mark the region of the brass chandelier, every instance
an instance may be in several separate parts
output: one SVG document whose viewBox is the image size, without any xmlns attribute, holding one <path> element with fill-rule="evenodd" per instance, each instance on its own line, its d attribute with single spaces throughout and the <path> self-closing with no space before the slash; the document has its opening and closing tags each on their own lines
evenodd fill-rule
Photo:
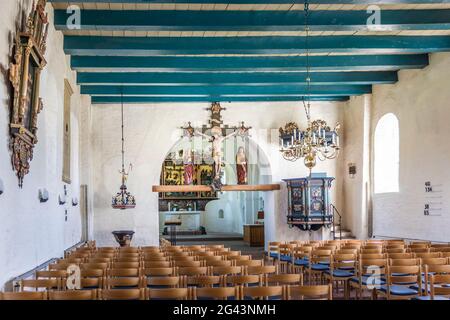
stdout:
<svg viewBox="0 0 450 320">
<path fill-rule="evenodd" d="M 124 157 L 125 159 L 124 142 L 125 142 L 124 137 L 124 116 L 123 95 L 122 91 L 121 100 L 121 142 L 122 146 L 121 150 L 122 160 L 122 166 L 120 172 L 122 179 L 122 183 L 120 187 L 120 191 L 112 198 L 112 208 L 122 210 L 135 208 L 136 204 L 135 197 L 131 193 L 127 191 L 127 187 L 126 184 L 129 173 L 132 168 L 132 164 L 129 165 L 129 170 L 127 171 L 125 170 Z"/>
<path fill-rule="evenodd" d="M 290 122 L 286 124 L 284 128 L 279 128 L 280 140 L 280 151 L 284 159 L 291 161 L 296 161 L 304 157 L 304 164 L 311 171 L 316 164 L 316 159 L 323 161 L 327 159 L 333 159 L 337 157 L 340 149 L 338 132 L 341 125 L 337 124 L 333 130 L 328 126 L 326 121 L 320 119 L 312 121 L 310 111 L 310 89 L 311 83 L 309 57 L 309 27 L 308 23 L 309 9 L 308 1 L 305 1 L 304 7 L 305 17 L 305 32 L 306 64 L 307 102 L 305 102 L 305 97 L 303 97 L 303 105 L 305 110 L 307 121 L 307 128 L 301 131 L 295 122 Z"/>
</svg>

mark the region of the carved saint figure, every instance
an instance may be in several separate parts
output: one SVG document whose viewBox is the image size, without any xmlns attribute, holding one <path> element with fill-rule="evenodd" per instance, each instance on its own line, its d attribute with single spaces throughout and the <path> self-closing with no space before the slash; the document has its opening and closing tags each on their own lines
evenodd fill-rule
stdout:
<svg viewBox="0 0 450 320">
<path fill-rule="evenodd" d="M 211 128 L 211 136 L 204 134 L 196 129 L 195 133 L 201 136 L 209 139 L 212 144 L 212 155 L 214 162 L 214 179 L 216 180 L 220 179 L 221 170 L 222 164 L 222 156 L 223 158 L 222 145 L 223 141 L 238 134 L 244 134 L 243 129 L 240 128 L 229 134 L 224 136 L 222 133 L 222 128 L 215 126 Z"/>
<path fill-rule="evenodd" d="M 239 185 L 243 185 L 248 183 L 247 172 L 248 167 L 247 165 L 247 161 L 245 153 L 245 149 L 241 146 L 241 148 L 240 146 L 236 155 L 236 162 L 237 178 L 237 182 Z"/>
<path fill-rule="evenodd" d="M 185 150 L 184 153 L 183 157 L 184 177 L 184 183 L 185 185 L 189 185 L 193 184 L 194 170 L 193 152 L 189 150 Z"/>
</svg>

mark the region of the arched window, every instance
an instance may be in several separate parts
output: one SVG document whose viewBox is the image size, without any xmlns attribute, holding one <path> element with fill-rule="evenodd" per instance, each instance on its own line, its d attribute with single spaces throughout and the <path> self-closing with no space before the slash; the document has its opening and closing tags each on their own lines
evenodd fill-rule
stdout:
<svg viewBox="0 0 450 320">
<path fill-rule="evenodd" d="M 380 193 L 399 192 L 399 125 L 397 117 L 393 113 L 388 113 L 379 119 L 375 130 L 374 145 L 374 193 Z"/>
</svg>

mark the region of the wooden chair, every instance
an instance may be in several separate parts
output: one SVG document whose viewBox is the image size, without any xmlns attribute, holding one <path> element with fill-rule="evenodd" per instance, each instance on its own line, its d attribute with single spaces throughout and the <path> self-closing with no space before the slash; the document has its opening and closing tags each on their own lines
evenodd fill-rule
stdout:
<svg viewBox="0 0 450 320">
<path fill-rule="evenodd" d="M 309 246 L 301 246 L 303 247 L 298 247 L 293 249 L 292 252 L 291 270 L 289 270 L 293 273 L 303 273 L 309 266 L 310 256 L 313 249 L 313 247 Z"/>
<path fill-rule="evenodd" d="M 108 269 L 106 274 L 107 274 L 108 277 L 139 277 L 140 275 L 140 269 L 138 268 L 111 268 L 113 269 Z"/>
<path fill-rule="evenodd" d="M 349 297 L 350 295 L 350 290 L 355 287 L 356 291 L 356 298 L 361 299 L 363 295 L 363 291 L 367 290 L 371 291 L 373 296 L 373 290 L 380 287 L 386 283 L 383 277 L 385 275 L 388 264 L 388 261 L 385 257 L 380 259 L 360 259 L 358 262 L 358 267 L 356 273 L 356 275 L 349 280 Z"/>
<path fill-rule="evenodd" d="M 280 256 L 279 247 L 281 244 L 281 242 L 274 241 L 268 243 L 267 259 L 270 263 L 274 264 L 279 260 Z"/>
<path fill-rule="evenodd" d="M 49 291 L 48 294 L 48 299 L 51 300 L 96 300 L 97 298 L 97 290 L 71 290 L 67 291 Z"/>
<path fill-rule="evenodd" d="M 253 284 L 262 285 L 262 277 L 257 275 L 226 275 L 224 281 L 227 286 L 230 284 L 233 286 L 238 286 L 242 285 L 247 286 L 250 284 Z"/>
<path fill-rule="evenodd" d="M 385 253 L 377 253 L 373 254 L 359 254 L 358 260 L 363 260 L 380 259 L 387 259 L 387 254 Z"/>
<path fill-rule="evenodd" d="M 281 273 L 285 273 L 288 272 L 288 267 L 289 265 L 292 261 L 292 256 L 291 256 L 294 246 L 290 244 L 280 244 L 279 247 L 279 257 L 276 261 L 276 264 Z"/>
<path fill-rule="evenodd" d="M 175 268 L 166 267 L 160 268 L 154 268 L 150 267 L 152 268 L 143 268 L 141 271 L 142 275 L 146 277 L 155 277 L 168 276 L 172 276 L 176 273 Z"/>
<path fill-rule="evenodd" d="M 144 288 L 140 288 L 142 289 L 107 289 L 99 290 L 99 298 L 102 300 L 144 300 L 146 297 Z"/>
<path fill-rule="evenodd" d="M 109 266 L 109 263 L 103 263 L 105 262 L 99 263 L 94 263 L 88 262 L 90 263 L 84 263 L 80 265 L 80 268 L 81 270 L 96 269 L 106 270 Z"/>
<path fill-rule="evenodd" d="M 240 300 L 250 299 L 267 300 L 270 298 L 274 299 L 277 298 L 282 300 L 285 296 L 285 291 L 283 286 L 254 286 L 250 287 L 246 286 L 240 286 Z"/>
<path fill-rule="evenodd" d="M 136 269 L 140 268 L 140 263 L 138 262 L 112 262 L 111 268 L 116 269 Z"/>
<path fill-rule="evenodd" d="M 84 278 L 81 278 L 80 281 L 81 289 L 100 289 L 104 287 L 103 278 L 101 277 L 93 278 L 95 277 L 88 277 Z"/>
<path fill-rule="evenodd" d="M 238 261 L 243 261 L 252 260 L 252 257 L 249 255 L 237 255 L 233 256 L 227 256 L 227 260 Z"/>
<path fill-rule="evenodd" d="M 263 283 L 266 285 L 274 285 L 272 284 L 279 285 L 303 285 L 303 275 L 301 274 L 265 274 L 263 278 Z"/>
<path fill-rule="evenodd" d="M 285 296 L 286 300 L 332 300 L 332 285 L 331 284 L 327 285 L 293 286 L 290 285 L 286 286 Z"/>
<path fill-rule="evenodd" d="M 0 291 L 0 300 L 47 300 L 47 293 L 46 291 L 34 292 L 26 291 L 22 291 L 24 292 L 7 292 L 1 293 Z"/>
<path fill-rule="evenodd" d="M 141 288 L 142 286 L 142 277 L 119 277 L 115 278 L 106 278 L 104 281 L 104 288 L 107 289 L 111 289 L 120 288 L 122 289 L 127 288 L 125 289 L 134 288 Z"/>
<path fill-rule="evenodd" d="M 244 267 L 244 274 L 251 275 L 261 275 L 274 274 L 278 273 L 278 269 L 277 266 L 270 265 L 272 266 L 248 266 Z"/>
<path fill-rule="evenodd" d="M 441 252 L 429 252 L 425 253 L 415 253 L 415 257 L 418 258 L 425 259 L 440 258 L 442 256 Z"/>
<path fill-rule="evenodd" d="M 149 261 L 145 260 L 143 261 L 142 262 L 142 266 L 145 268 L 166 268 L 171 267 L 172 263 L 168 261 Z"/>
<path fill-rule="evenodd" d="M 205 265 L 209 267 L 223 267 L 232 266 L 232 261 L 228 260 L 220 260 L 216 261 L 205 261 Z"/>
<path fill-rule="evenodd" d="M 38 289 L 42 289 L 51 290 L 49 289 L 59 290 L 61 287 L 61 279 L 57 278 L 53 278 L 51 279 L 31 279 L 21 280 L 19 281 L 20 291 L 26 291 L 25 288 L 31 288 L 35 290 L 36 291 L 38 291 Z"/>
<path fill-rule="evenodd" d="M 35 278 L 38 279 L 44 278 L 46 279 L 57 278 L 62 279 L 67 277 L 68 276 L 68 272 L 65 270 L 45 270 L 43 271 L 36 271 L 35 274 Z"/>
<path fill-rule="evenodd" d="M 310 262 L 308 268 L 308 278 L 310 285 L 316 282 L 323 283 L 322 278 L 323 272 L 329 270 L 329 265 L 331 261 L 332 255 L 332 250 L 322 250 L 318 249 L 312 251 L 310 257 Z"/>
<path fill-rule="evenodd" d="M 388 265 L 386 269 L 386 284 L 375 290 L 374 299 L 379 295 L 384 296 L 388 300 L 402 300 L 414 298 L 422 294 L 422 282 L 421 265 Z M 418 290 L 411 287 L 417 286 Z"/>
<path fill-rule="evenodd" d="M 198 275 L 200 276 L 189 276 L 185 278 L 185 281 L 184 286 L 189 287 L 189 286 L 204 287 L 208 287 L 219 286 L 223 283 L 223 279 L 222 276 L 202 275 Z"/>
<path fill-rule="evenodd" d="M 323 272 L 323 276 L 333 285 L 336 284 L 335 289 L 338 290 L 339 284 L 342 283 L 344 290 L 344 298 L 347 299 L 349 298 L 349 280 L 354 277 L 357 267 L 357 253 L 351 253 L 349 254 L 334 254 L 331 259 L 330 269 Z"/>
<path fill-rule="evenodd" d="M 388 258 L 391 259 L 411 259 L 415 258 L 415 257 L 414 253 L 390 253 L 389 255 L 388 253 Z"/>
<path fill-rule="evenodd" d="M 60 263 L 62 263 L 74 264 L 78 265 L 83 262 L 85 262 L 85 259 L 83 258 L 67 257 L 69 258 L 61 259 L 57 260 L 58 265 Z"/>
<path fill-rule="evenodd" d="M 192 291 L 192 299 L 197 300 L 206 299 L 223 300 L 227 300 L 231 298 L 237 299 L 235 298 L 239 296 L 239 287 L 202 287 L 198 288 L 193 286 Z"/>
<path fill-rule="evenodd" d="M 208 268 L 206 267 L 178 267 L 175 269 L 176 274 L 179 275 L 193 276 L 206 275 L 208 274 Z"/>
<path fill-rule="evenodd" d="M 171 288 L 155 289 L 147 288 L 145 292 L 146 292 L 146 299 L 152 300 L 152 299 L 175 300 L 186 300 L 190 299 L 191 295 L 191 288 Z"/>
<path fill-rule="evenodd" d="M 138 263 L 142 260 L 141 259 L 140 257 L 123 257 L 119 256 L 114 258 L 112 263 L 113 265 L 117 263 Z"/>
<path fill-rule="evenodd" d="M 263 266 L 264 262 L 264 260 L 260 259 L 262 260 L 234 260 L 234 265 L 237 266 L 244 266 L 248 267 L 253 266 L 251 267 L 259 266 Z"/>
<path fill-rule="evenodd" d="M 243 270 L 242 269 L 244 268 L 237 266 L 215 266 L 211 268 L 210 274 L 213 275 L 241 275 Z"/>
<path fill-rule="evenodd" d="M 112 261 L 112 258 L 89 258 L 86 263 L 103 263 L 107 264 L 108 268 L 109 267 Z M 85 264 L 84 262 L 83 264 Z"/>
<path fill-rule="evenodd" d="M 426 259 L 426 261 L 422 261 L 423 268 L 424 272 L 424 282 L 425 286 L 424 290 L 425 294 L 426 295 L 430 294 L 430 291 L 431 287 L 429 287 L 431 275 L 435 275 L 450 274 L 450 265 L 446 263 L 444 264 L 440 264 L 443 262 L 442 258 L 437 258 L 433 259 Z"/>
<path fill-rule="evenodd" d="M 450 300 L 450 274 L 435 274 L 430 276 L 430 299 L 433 300 Z"/>
<path fill-rule="evenodd" d="M 119 254 L 127 253 L 134 254 L 139 254 L 141 250 L 137 247 L 119 247 L 117 251 L 118 251 Z"/>
<path fill-rule="evenodd" d="M 54 264 L 50 264 L 48 267 L 49 270 L 63 270 L 67 271 L 67 270 L 70 266 L 75 265 L 72 263 L 58 263 Z"/>
<path fill-rule="evenodd" d="M 106 269 L 81 269 L 81 277 L 84 278 L 101 278 L 105 276 L 106 276 Z"/>
<path fill-rule="evenodd" d="M 203 265 L 201 261 L 172 261 L 172 265 L 175 267 L 200 267 Z"/>
<path fill-rule="evenodd" d="M 144 286 L 147 287 L 170 287 L 174 288 L 179 287 L 183 287 L 184 285 L 184 277 L 176 276 L 158 276 L 154 277 L 151 277 L 145 280 L 144 278 Z"/>
</svg>

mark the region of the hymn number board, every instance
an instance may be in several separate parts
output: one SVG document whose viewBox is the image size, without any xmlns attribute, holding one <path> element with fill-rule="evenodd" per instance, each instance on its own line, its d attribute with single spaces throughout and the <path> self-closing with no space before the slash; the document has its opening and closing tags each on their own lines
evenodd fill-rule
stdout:
<svg viewBox="0 0 450 320">
<path fill-rule="evenodd" d="M 433 184 L 428 180 L 425 184 L 425 193 L 424 216 L 442 216 L 442 210 L 443 198 L 442 194 L 443 190 L 443 184 Z"/>
</svg>

